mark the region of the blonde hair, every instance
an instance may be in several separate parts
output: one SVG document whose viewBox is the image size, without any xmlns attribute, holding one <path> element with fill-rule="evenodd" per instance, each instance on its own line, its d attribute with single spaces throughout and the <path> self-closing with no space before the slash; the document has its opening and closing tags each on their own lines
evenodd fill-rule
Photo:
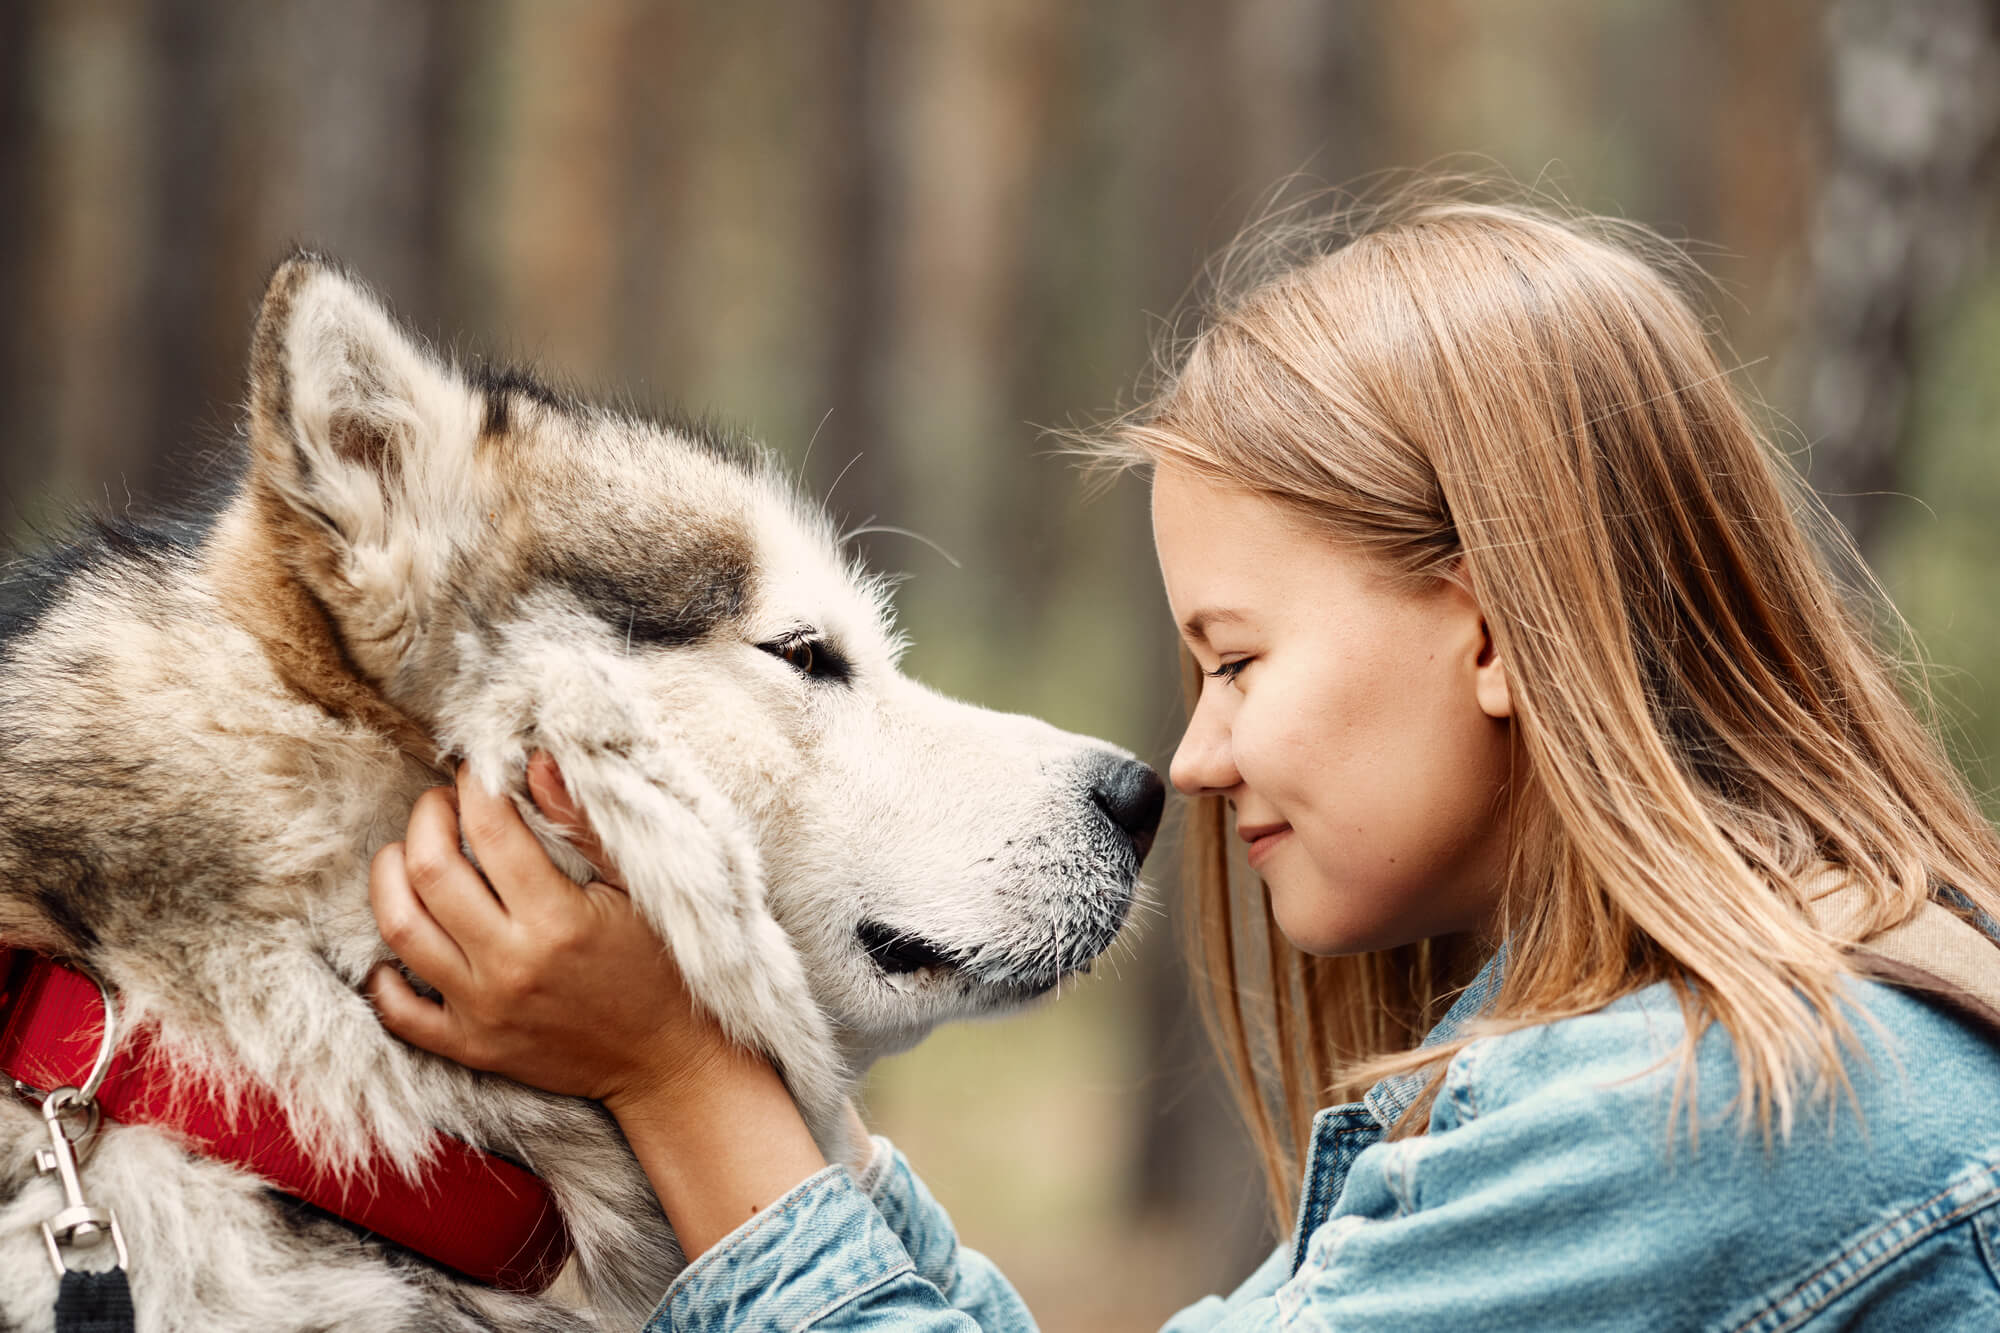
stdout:
<svg viewBox="0 0 2000 1333">
<path fill-rule="evenodd" d="M 1643 229 L 1433 187 L 1336 218 L 1268 228 L 1229 257 L 1196 333 L 1172 352 L 1151 401 L 1095 438 L 1099 454 L 1123 465 L 1166 465 L 1277 500 L 1415 581 L 1436 578 L 1461 559 L 1506 670 L 1514 707 L 1509 860 L 1501 901 L 1509 962 L 1480 1034 L 1577 1016 L 1655 982 L 1673 986 L 1688 1021 L 1678 1089 L 1688 1091 L 1694 1044 L 1716 1022 L 1735 1044 L 1743 1124 L 1788 1134 L 1810 1078 L 1828 1091 L 1845 1083 L 1840 1050 L 1853 1037 L 1837 1005 L 1849 943 L 1813 928 L 1800 889 L 1813 866 L 1830 862 L 1852 873 L 1872 904 L 1857 939 L 1902 923 L 1929 897 L 2000 916 L 2000 841 L 1931 731 L 1897 692 L 1899 669 L 1848 605 L 1802 524 L 1811 523 L 1887 626 L 1902 626 L 1848 541 L 1740 403 L 1688 299 L 1648 256 L 1676 258 Z M 1232 885 L 1221 800 L 1208 797 L 1192 811 L 1185 855 L 1192 886 L 1191 948 L 1211 1029 L 1262 1158 L 1282 1230 L 1316 1107 L 1396 1069 L 1440 1069 L 1465 1040 L 1412 1050 L 1479 963 L 1462 941 L 1436 940 L 1354 957 L 1305 956 L 1277 933 L 1260 886 Z M 1395 1129 L 1422 1132 L 1428 1096 Z"/>
</svg>

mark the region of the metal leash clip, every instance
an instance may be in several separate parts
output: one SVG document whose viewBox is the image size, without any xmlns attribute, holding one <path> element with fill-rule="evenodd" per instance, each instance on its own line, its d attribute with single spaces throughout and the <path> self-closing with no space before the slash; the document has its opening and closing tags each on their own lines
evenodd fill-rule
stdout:
<svg viewBox="0 0 2000 1333">
<path fill-rule="evenodd" d="M 70 1270 L 64 1259 L 64 1246 L 91 1251 L 110 1238 L 121 1270 L 129 1267 L 126 1245 L 113 1210 L 90 1205 L 83 1196 L 77 1165 L 87 1155 L 103 1116 L 95 1097 L 108 1071 L 116 1043 L 116 1014 L 109 990 L 92 975 L 104 1004 L 104 1032 L 98 1056 L 82 1088 L 66 1086 L 53 1089 L 41 1101 L 41 1111 L 52 1142 L 35 1153 L 38 1172 L 57 1174 L 65 1197 L 65 1206 L 40 1225 L 50 1259 L 59 1278 Z M 81 1112 L 84 1121 L 77 1133 L 71 1135 L 66 1117 Z"/>
</svg>

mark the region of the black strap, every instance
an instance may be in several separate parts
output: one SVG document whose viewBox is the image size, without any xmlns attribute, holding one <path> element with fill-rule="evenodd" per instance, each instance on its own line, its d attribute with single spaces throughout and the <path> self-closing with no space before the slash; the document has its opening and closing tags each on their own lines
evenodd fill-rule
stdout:
<svg viewBox="0 0 2000 1333">
<path fill-rule="evenodd" d="M 69 1268 L 62 1277 L 55 1313 L 54 1333 L 135 1333 L 135 1317 L 126 1273 L 121 1267 L 93 1273 Z"/>
</svg>

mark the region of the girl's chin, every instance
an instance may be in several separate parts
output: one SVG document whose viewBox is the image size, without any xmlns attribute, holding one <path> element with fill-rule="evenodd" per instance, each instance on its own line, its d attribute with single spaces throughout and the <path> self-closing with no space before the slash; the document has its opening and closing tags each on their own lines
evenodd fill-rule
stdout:
<svg viewBox="0 0 2000 1333">
<path fill-rule="evenodd" d="M 1356 892 L 1331 885 L 1319 877 L 1309 862 L 1286 855 L 1265 879 L 1273 920 L 1286 940 L 1303 953 L 1327 957 L 1353 955 L 1390 948 L 1411 942 L 1410 924 L 1392 919 L 1356 919 L 1353 913 L 1330 909 L 1356 906 Z"/>
</svg>

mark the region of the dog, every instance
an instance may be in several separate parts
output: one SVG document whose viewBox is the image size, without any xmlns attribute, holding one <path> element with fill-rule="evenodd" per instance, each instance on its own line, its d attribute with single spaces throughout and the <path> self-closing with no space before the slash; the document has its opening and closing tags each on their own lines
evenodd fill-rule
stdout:
<svg viewBox="0 0 2000 1333">
<path fill-rule="evenodd" d="M 769 1053 L 831 1161 L 844 1156 L 842 1103 L 872 1059 L 911 1046 L 940 1021 L 1004 1010 L 1046 993 L 1108 948 L 1126 920 L 1165 796 L 1158 776 L 1116 746 L 944 698 L 901 674 L 885 584 L 849 564 L 833 527 L 759 447 L 709 425 L 647 419 L 583 402 L 522 373 L 455 365 L 397 322 L 381 299 L 336 263 L 300 252 L 273 274 L 254 324 L 241 474 L 201 522 L 99 525 L 88 539 L 11 571 L 0 629 L 0 943 L 73 960 L 116 996 L 118 1034 L 141 1033 L 190 1098 L 271 1098 L 317 1173 L 425 1180 L 443 1134 L 532 1169 L 558 1205 L 589 1314 L 536 1295 L 480 1284 L 284 1193 L 153 1124 L 105 1122 L 80 1173 L 87 1196 L 119 1220 L 141 1330 L 553 1330 L 643 1323 L 684 1260 L 616 1125 L 595 1104 L 542 1093 L 420 1052 L 385 1034 L 359 988 L 388 954 L 366 903 L 370 856 L 401 833 L 415 797 L 462 760 L 489 791 L 509 793 L 560 866 L 581 880 L 589 869 L 525 799 L 525 758 L 546 750 L 699 999 L 737 1039 Z M 33 1100 L 0 1095 L 0 1329 L 48 1329 L 58 1281 L 39 1226 L 66 1198 L 34 1158 L 50 1133 Z"/>
</svg>

